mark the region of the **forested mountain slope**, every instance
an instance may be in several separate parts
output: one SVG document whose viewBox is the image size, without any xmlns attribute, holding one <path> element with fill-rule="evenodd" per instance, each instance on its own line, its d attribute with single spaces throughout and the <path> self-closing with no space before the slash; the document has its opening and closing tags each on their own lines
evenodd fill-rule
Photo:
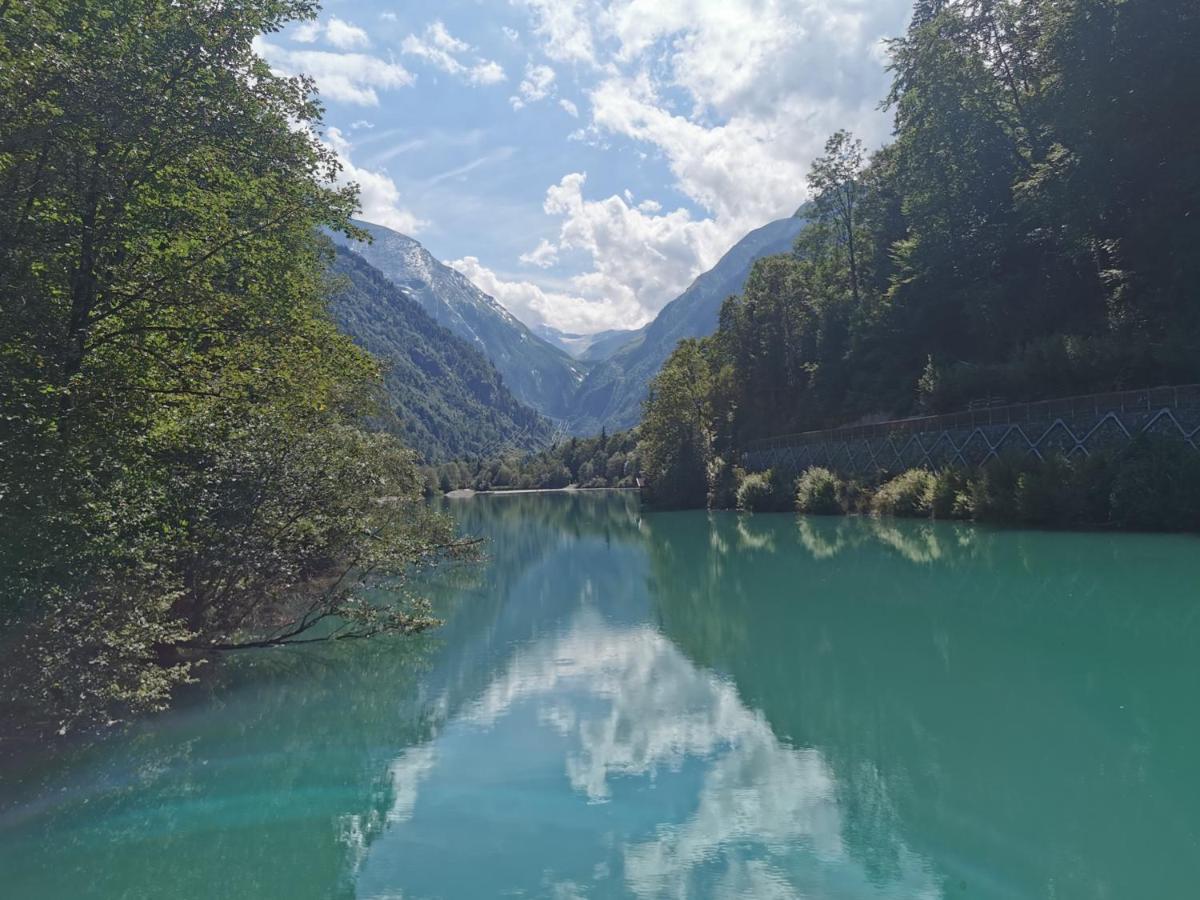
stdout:
<svg viewBox="0 0 1200 900">
<path fill-rule="evenodd" d="M 526 450 L 539 448 L 551 434 L 551 424 L 534 410 L 517 401 L 497 370 L 479 349 L 435 322 L 413 297 L 352 251 L 338 246 L 332 270 L 336 277 L 331 309 L 343 330 L 386 365 L 384 380 L 389 414 L 383 424 L 430 462 L 495 454 L 508 449 Z"/>
<path fill-rule="evenodd" d="M 366 222 L 355 222 L 372 235 L 373 243 L 352 245 L 352 249 L 415 300 L 439 324 L 476 346 L 500 372 L 509 389 L 519 400 L 551 418 L 567 418 L 572 412 L 571 400 L 584 375 L 585 365 L 571 358 L 567 353 L 537 336 L 494 299 L 481 291 L 465 276 L 434 258 L 418 241 L 387 228 Z M 334 238 L 347 245 L 345 238 Z"/>
<path fill-rule="evenodd" d="M 648 384 L 681 339 L 708 335 L 717 329 L 720 306 L 727 297 L 741 292 L 753 263 L 759 258 L 788 251 L 807 222 L 804 218 L 790 217 L 775 221 L 753 231 L 731 248 L 712 269 L 699 276 L 685 292 L 662 309 L 656 318 L 622 348 L 606 360 L 593 365 L 576 398 L 572 430 L 581 434 L 594 432 L 605 426 L 611 430 L 631 427 L 639 420 Z"/>
</svg>

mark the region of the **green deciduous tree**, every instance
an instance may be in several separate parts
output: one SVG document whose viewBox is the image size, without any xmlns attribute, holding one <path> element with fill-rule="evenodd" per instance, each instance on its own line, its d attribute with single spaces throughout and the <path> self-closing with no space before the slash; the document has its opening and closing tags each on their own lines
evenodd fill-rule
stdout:
<svg viewBox="0 0 1200 900">
<path fill-rule="evenodd" d="M 708 492 L 715 436 L 711 395 L 713 375 L 701 341 L 684 340 L 651 383 L 640 428 L 642 467 L 650 485 L 648 496 L 653 502 L 667 507 L 691 504 Z"/>
<path fill-rule="evenodd" d="M 0 4 L 0 423 L 0 521 L 8 539 L 0 559 L 4 612 L 22 621 L 22 644 L 6 659 L 4 710 L 59 730 L 165 704 L 173 685 L 189 677 L 199 651 L 326 636 L 423 629 L 431 620 L 419 604 L 368 606 L 351 587 L 373 570 L 399 571 L 452 545 L 446 527 L 419 510 L 420 487 L 410 454 L 385 438 L 358 430 L 379 374 L 376 362 L 337 332 L 326 310 L 326 253 L 320 227 L 348 231 L 357 192 L 336 185 L 338 161 L 316 137 L 320 111 L 308 80 L 276 76 L 254 52 L 253 39 L 316 11 L 309 0 L 179 3 L 162 0 L 43 0 Z"/>
<path fill-rule="evenodd" d="M 859 209 L 860 181 L 866 158 L 863 143 L 844 130 L 838 130 L 827 140 L 824 153 L 813 162 L 808 179 L 808 185 L 814 197 L 820 221 L 833 229 L 839 244 L 845 248 L 848 275 L 852 298 L 857 306 L 860 299 L 858 245 L 860 238 L 860 213 Z"/>
</svg>

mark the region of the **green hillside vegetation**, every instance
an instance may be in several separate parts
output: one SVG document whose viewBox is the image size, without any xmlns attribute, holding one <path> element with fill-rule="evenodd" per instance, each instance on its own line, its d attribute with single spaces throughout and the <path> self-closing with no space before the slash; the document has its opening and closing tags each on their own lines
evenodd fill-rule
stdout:
<svg viewBox="0 0 1200 900">
<path fill-rule="evenodd" d="M 657 502 L 678 506 L 727 501 L 738 449 L 754 438 L 911 414 L 955 410 L 980 397 L 1011 402 L 1200 380 L 1200 117 L 1200 6 L 1190 0 L 1007 0 L 991 3 L 921 1 L 907 34 L 890 45 L 894 83 L 886 102 L 895 113 L 895 140 L 870 155 L 845 131 L 833 135 L 809 175 L 817 219 L 789 253 L 758 261 L 741 295 L 726 301 L 714 336 L 682 342 L 653 383 L 642 426 L 643 467 Z"/>
<path fill-rule="evenodd" d="M 42 0 L 0 5 L 0 486 L 0 617 L 9 624 L 0 665 L 0 737 L 45 737 L 118 722 L 139 711 L 161 708 L 207 657 L 227 649 L 420 630 L 434 623 L 425 604 L 397 592 L 376 606 L 358 589 L 373 572 L 395 575 L 458 550 L 449 524 L 427 510 L 413 454 L 395 439 L 360 427 L 378 383 L 379 364 L 338 331 L 326 308 L 328 252 L 320 228 L 350 234 L 357 191 L 335 186 L 338 161 L 314 136 L 321 123 L 309 80 L 277 77 L 252 50 L 252 41 L 316 10 L 307 0 L 206 4 L 145 0 Z"/>
<path fill-rule="evenodd" d="M 508 388 L 521 402 L 558 421 L 572 416 L 574 393 L 588 366 L 537 335 L 458 271 L 436 260 L 417 240 L 382 226 L 357 220 L 353 223 L 372 237 L 371 243 L 354 245 L 354 249 L 369 263 L 418 302 L 434 320 L 479 349 L 501 373 Z M 346 238 L 333 234 L 335 241 L 345 242 Z"/>
<path fill-rule="evenodd" d="M 1001 457 L 973 470 L 952 467 L 936 471 L 912 469 L 868 482 L 846 481 L 827 468 L 811 467 L 793 481 L 770 473 L 738 473 L 738 508 L 750 511 L 772 511 L 792 508 L 804 514 L 860 514 L 880 517 L 925 518 L 1076 528 L 1112 527 L 1145 530 L 1200 530 L 1200 455 L 1181 441 L 1148 434 L 1121 451 L 1099 452 L 1086 457 L 1036 459 Z"/>
<path fill-rule="evenodd" d="M 419 453 L 425 462 L 440 463 L 453 459 L 500 455 L 503 451 L 527 451 L 546 444 L 553 431 L 546 419 L 514 398 L 495 368 L 480 351 L 435 322 L 423 308 L 358 255 L 339 246 L 332 270 L 336 275 L 331 310 L 342 329 L 383 364 L 385 414 L 378 417 L 379 424 Z"/>
</svg>

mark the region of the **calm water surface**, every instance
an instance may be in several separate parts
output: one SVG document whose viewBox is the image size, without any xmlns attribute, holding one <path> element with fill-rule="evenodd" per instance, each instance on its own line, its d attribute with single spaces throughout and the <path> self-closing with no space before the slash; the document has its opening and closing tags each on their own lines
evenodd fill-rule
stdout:
<svg viewBox="0 0 1200 900">
<path fill-rule="evenodd" d="M 1188 537 L 1036 533 L 926 524 L 701 513 L 642 514 L 628 495 L 522 496 L 471 499 L 453 505 L 465 528 L 492 539 L 484 566 L 439 573 L 429 588 L 448 624 L 431 638 L 245 655 L 221 665 L 173 711 L 101 746 L 0 770 L 0 896 L 16 898 L 693 898 L 1195 898 L 1200 891 L 1200 543 Z"/>
</svg>

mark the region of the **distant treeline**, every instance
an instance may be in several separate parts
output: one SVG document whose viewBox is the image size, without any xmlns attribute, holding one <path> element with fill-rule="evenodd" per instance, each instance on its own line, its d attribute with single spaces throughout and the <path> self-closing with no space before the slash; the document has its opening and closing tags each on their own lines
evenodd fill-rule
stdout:
<svg viewBox="0 0 1200 900">
<path fill-rule="evenodd" d="M 889 43 L 893 84 L 886 102 L 895 115 L 894 140 L 871 154 L 848 132 L 833 134 L 809 175 L 814 221 L 791 253 L 758 261 L 741 295 L 726 300 L 715 335 L 682 342 L 654 381 L 641 426 L 642 463 L 653 499 L 665 505 L 701 505 L 732 497 L 737 450 L 755 437 L 963 408 L 973 400 L 1010 402 L 1200 380 L 1200 5 L 1194 0 L 919 0 L 908 34 Z"/>
<path fill-rule="evenodd" d="M 459 461 L 422 468 L 428 495 L 458 489 L 488 490 L 561 488 L 574 485 L 583 488 L 616 487 L 637 487 L 640 470 L 637 429 L 607 435 L 606 431 L 592 438 L 567 438 L 536 454 L 511 453 L 481 460 Z"/>
</svg>

